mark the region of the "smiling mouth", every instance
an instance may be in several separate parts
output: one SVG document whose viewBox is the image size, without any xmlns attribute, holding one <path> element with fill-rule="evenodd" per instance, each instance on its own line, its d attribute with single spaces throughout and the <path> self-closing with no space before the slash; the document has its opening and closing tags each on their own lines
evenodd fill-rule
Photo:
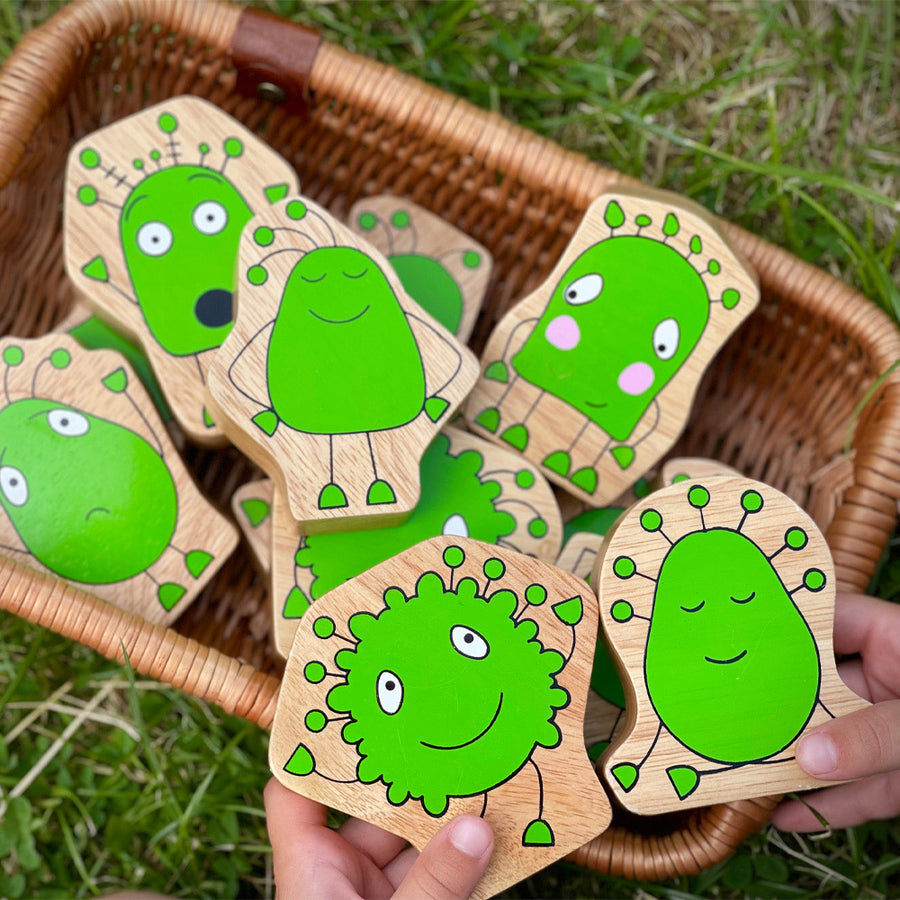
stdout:
<svg viewBox="0 0 900 900">
<path fill-rule="evenodd" d="M 310 314 L 321 321 L 330 324 L 346 324 L 354 321 L 362 317 L 370 308 L 370 304 L 367 304 L 358 314 L 347 319 L 339 320 L 330 319 L 319 315 L 311 309 L 309 310 Z"/>
<path fill-rule="evenodd" d="M 499 715 L 502 706 L 503 698 L 503 694 L 501 691 L 497 708 L 492 718 L 488 724 L 479 734 L 467 741 L 461 744 L 448 746 L 431 744 L 424 741 L 419 742 L 424 746 L 432 749 L 445 750 L 456 750 L 472 744 L 481 739 L 494 725 Z"/>
<path fill-rule="evenodd" d="M 86 522 L 93 514 L 102 512 L 103 513 L 109 514 L 110 510 L 106 508 L 102 507 L 95 507 L 88 511 L 85 517 Z"/>
<path fill-rule="evenodd" d="M 711 658 L 707 656 L 704 657 L 706 661 L 714 664 L 725 665 L 734 663 L 744 658 L 747 654 L 747 648 L 743 651 L 730 659 L 723 659 L 725 660 Z"/>
<path fill-rule="evenodd" d="M 596 403 L 586 400 L 583 402 L 588 406 L 599 409 L 599 408 L 603 408 L 609 405 L 608 402 Z"/>
</svg>

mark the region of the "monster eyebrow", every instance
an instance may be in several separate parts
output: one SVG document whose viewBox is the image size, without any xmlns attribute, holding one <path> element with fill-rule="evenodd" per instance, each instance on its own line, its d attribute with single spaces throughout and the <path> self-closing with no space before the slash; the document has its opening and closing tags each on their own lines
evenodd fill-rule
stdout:
<svg viewBox="0 0 900 900">
<path fill-rule="evenodd" d="M 130 215 L 136 205 L 142 200 L 147 198 L 147 195 L 141 194 L 131 200 L 127 205 L 123 212 L 124 214 L 124 220 L 127 222 Z"/>
</svg>

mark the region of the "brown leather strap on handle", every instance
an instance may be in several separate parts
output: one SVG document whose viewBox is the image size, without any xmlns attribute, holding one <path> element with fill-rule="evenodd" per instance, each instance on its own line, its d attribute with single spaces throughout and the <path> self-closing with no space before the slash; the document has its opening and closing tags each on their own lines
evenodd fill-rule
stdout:
<svg viewBox="0 0 900 900">
<path fill-rule="evenodd" d="M 321 40 L 319 33 L 302 25 L 288 22 L 284 19 L 266 11 L 248 8 L 242 11 L 232 38 L 231 57 L 237 72 L 236 89 L 246 96 L 282 105 L 292 115 L 305 117 L 311 98 L 309 78 Z"/>
</svg>

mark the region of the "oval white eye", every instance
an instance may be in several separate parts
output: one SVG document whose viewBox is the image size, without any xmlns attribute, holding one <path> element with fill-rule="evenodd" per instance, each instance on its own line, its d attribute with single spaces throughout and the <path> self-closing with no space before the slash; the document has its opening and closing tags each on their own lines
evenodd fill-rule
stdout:
<svg viewBox="0 0 900 900">
<path fill-rule="evenodd" d="M 17 507 L 23 506 L 28 498 L 28 488 L 26 479 L 22 472 L 13 466 L 1 466 L 0 471 L 0 489 L 9 503 Z"/>
<path fill-rule="evenodd" d="M 673 318 L 669 318 L 660 322 L 653 331 L 653 349 L 660 360 L 670 360 L 675 354 L 679 345 L 680 332 L 677 320 Z"/>
<path fill-rule="evenodd" d="M 86 434 L 89 429 L 89 423 L 85 416 L 68 409 L 56 409 L 47 414 L 48 423 L 54 432 L 63 436 L 80 436 Z"/>
<path fill-rule="evenodd" d="M 465 518 L 460 514 L 452 514 L 445 522 L 442 528 L 442 534 L 464 537 L 469 537 L 469 532 Z"/>
<path fill-rule="evenodd" d="M 388 670 L 384 670 L 379 674 L 376 686 L 377 700 L 380 707 L 387 715 L 392 715 L 398 712 L 403 700 L 403 687 L 400 678 L 394 673 Z"/>
<path fill-rule="evenodd" d="M 579 277 L 564 289 L 564 297 L 567 303 L 575 305 L 585 304 L 594 300 L 600 295 L 604 283 L 601 275 L 595 273 Z"/>
<path fill-rule="evenodd" d="M 453 646 L 460 654 L 473 659 L 483 659 L 488 655 L 489 647 L 485 639 L 474 630 L 462 625 L 456 625 L 451 628 L 450 639 Z"/>
<path fill-rule="evenodd" d="M 173 237 L 171 229 L 162 222 L 153 221 L 144 224 L 138 231 L 136 238 L 139 249 L 148 256 L 157 257 L 164 255 L 172 247 Z"/>
<path fill-rule="evenodd" d="M 223 205 L 215 201 L 206 201 L 201 203 L 194 209 L 192 217 L 194 227 L 204 235 L 216 235 L 224 229 L 228 221 L 227 211 Z"/>
</svg>

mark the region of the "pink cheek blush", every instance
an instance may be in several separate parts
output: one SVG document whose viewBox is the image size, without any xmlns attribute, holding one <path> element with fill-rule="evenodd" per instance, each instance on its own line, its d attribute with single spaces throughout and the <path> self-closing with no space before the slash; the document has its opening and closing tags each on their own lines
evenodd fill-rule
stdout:
<svg viewBox="0 0 900 900">
<path fill-rule="evenodd" d="M 545 332 L 545 337 L 550 344 L 558 349 L 565 351 L 574 349 L 580 341 L 580 329 L 575 319 L 568 315 L 560 315 L 553 319 L 547 326 Z"/>
<path fill-rule="evenodd" d="M 624 368 L 618 377 L 617 384 L 624 393 L 635 396 L 642 394 L 652 385 L 655 376 L 652 368 L 646 362 L 635 362 Z"/>
</svg>

